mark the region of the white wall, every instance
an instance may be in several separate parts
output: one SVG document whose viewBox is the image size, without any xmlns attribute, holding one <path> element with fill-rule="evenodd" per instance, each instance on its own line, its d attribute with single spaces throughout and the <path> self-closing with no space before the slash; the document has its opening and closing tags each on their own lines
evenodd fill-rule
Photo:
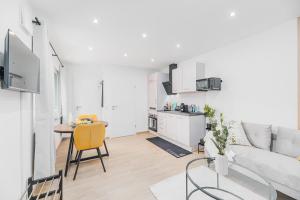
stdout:
<svg viewBox="0 0 300 200">
<path fill-rule="evenodd" d="M 78 66 L 68 65 L 67 69 L 68 81 L 68 112 L 71 112 L 74 119 L 80 114 L 89 113 L 96 113 L 102 120 L 111 121 L 113 120 L 110 112 L 112 99 L 114 97 L 121 101 L 124 99 L 125 95 L 129 95 L 123 90 L 110 91 L 117 86 L 113 84 L 119 84 L 131 82 L 137 86 L 135 90 L 137 94 L 135 95 L 134 102 L 128 106 L 136 107 L 135 119 L 136 123 L 136 132 L 147 130 L 147 77 L 149 73 L 148 70 L 122 66 L 92 65 Z M 105 80 L 104 95 L 104 109 L 101 109 L 101 88 L 99 84 L 101 80 Z M 110 135 L 110 126 L 107 130 L 108 137 Z"/>
<path fill-rule="evenodd" d="M 297 20 L 294 19 L 264 32 L 196 57 L 190 60 L 206 63 L 206 77 L 221 77 L 223 80 L 222 91 L 218 92 L 208 92 L 204 94 L 187 94 L 179 95 L 179 99 L 190 104 L 193 103 L 203 106 L 203 101 L 216 107 L 219 111 L 223 112 L 228 119 L 250 121 L 248 122 L 267 123 L 294 128 L 297 128 L 297 30 Z"/>
<path fill-rule="evenodd" d="M 31 174 L 31 170 L 32 166 L 31 162 L 32 152 L 32 98 L 33 100 L 32 94 L 9 91 L 0 89 L 0 132 L 1 136 L 0 145 L 1 158 L 0 173 L 1 180 L 0 187 L 0 199 L 7 199 L 14 200 L 19 199 L 21 193 L 25 188 L 26 180 Z M 0 4 L 0 51 L 3 52 L 4 43 L 4 39 L 7 32 L 8 28 L 12 29 L 23 41 L 28 47 L 31 47 L 31 36 L 26 34 L 19 24 L 19 15 L 21 0 L 2 0 Z"/>
</svg>

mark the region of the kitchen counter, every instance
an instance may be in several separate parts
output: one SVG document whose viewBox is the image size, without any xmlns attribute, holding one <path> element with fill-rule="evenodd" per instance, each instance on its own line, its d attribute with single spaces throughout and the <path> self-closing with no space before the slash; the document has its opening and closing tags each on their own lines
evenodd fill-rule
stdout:
<svg viewBox="0 0 300 200">
<path fill-rule="evenodd" d="M 170 111 L 158 110 L 157 112 L 167 113 L 168 114 L 172 114 L 186 116 L 195 116 L 204 115 L 204 113 L 200 112 L 193 113 L 189 113 L 177 111 Z"/>
</svg>

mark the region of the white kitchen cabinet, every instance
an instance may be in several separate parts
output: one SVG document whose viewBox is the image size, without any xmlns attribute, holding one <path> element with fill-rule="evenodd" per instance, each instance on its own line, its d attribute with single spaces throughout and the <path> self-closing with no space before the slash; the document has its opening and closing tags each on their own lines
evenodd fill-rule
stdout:
<svg viewBox="0 0 300 200">
<path fill-rule="evenodd" d="M 165 112 L 158 112 L 158 134 L 164 138 L 188 150 L 192 150 L 196 148 L 198 143 L 205 135 L 205 124 L 206 124 L 204 115 L 190 116 L 185 116 L 178 114 L 171 113 Z"/>
<path fill-rule="evenodd" d="M 168 75 L 169 74 L 156 72 L 157 73 L 153 73 L 148 76 L 148 108 L 152 110 L 158 110 L 163 109 L 167 95 L 163 87 L 162 82 L 168 81 Z"/>
<path fill-rule="evenodd" d="M 181 69 L 179 68 L 175 69 L 172 72 L 172 91 L 173 93 L 177 93 L 181 92 Z"/>
<path fill-rule="evenodd" d="M 177 117 L 178 121 L 178 125 L 177 138 L 178 142 L 179 142 L 185 145 L 189 146 L 190 144 L 190 117 L 186 116 L 179 116 Z"/>
<path fill-rule="evenodd" d="M 196 67 L 193 65 L 186 65 L 188 66 L 184 66 L 184 68 L 182 70 L 182 88 L 181 92 L 189 92 L 196 91 Z"/>
<path fill-rule="evenodd" d="M 154 80 L 149 79 L 148 84 L 148 100 L 149 108 L 152 108 L 156 109 L 157 105 L 156 106 L 157 100 L 157 94 L 156 89 L 157 91 L 156 81 Z"/>
<path fill-rule="evenodd" d="M 178 83 L 181 85 L 177 87 L 180 88 L 178 93 L 185 92 L 196 92 L 196 80 L 200 79 L 205 77 L 205 65 L 202 63 L 187 61 L 188 62 L 184 62 L 178 65 L 180 70 L 179 69 L 180 75 L 180 79 Z"/>
<path fill-rule="evenodd" d="M 173 140 L 177 140 L 178 124 L 177 117 L 176 115 L 168 114 L 166 116 L 167 119 L 166 124 L 167 129 L 166 127 L 166 136 L 169 138 Z"/>
<path fill-rule="evenodd" d="M 157 123 L 157 133 L 161 135 L 164 135 L 166 131 L 166 117 L 164 113 L 160 112 L 158 112 L 157 121 L 158 125 Z"/>
</svg>

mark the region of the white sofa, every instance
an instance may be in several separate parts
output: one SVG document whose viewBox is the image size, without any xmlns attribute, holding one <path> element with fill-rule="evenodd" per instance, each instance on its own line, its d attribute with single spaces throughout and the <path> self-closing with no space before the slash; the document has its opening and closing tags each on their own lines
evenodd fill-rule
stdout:
<svg viewBox="0 0 300 200">
<path fill-rule="evenodd" d="M 269 149 L 259 148 L 253 144 L 253 136 L 252 139 L 252 143 L 244 127 L 247 136 L 252 146 L 236 145 L 228 145 L 227 148 L 234 152 L 235 156 L 233 157 L 233 161 L 240 165 L 244 166 L 267 178 L 271 183 L 275 189 L 285 194 L 298 200 L 300 200 L 300 161 L 295 158 L 300 155 L 300 131 L 280 127 L 271 129 L 270 144 Z M 211 141 L 212 133 L 209 134 L 205 137 L 205 155 L 214 157 L 218 152 Z M 259 136 L 261 132 L 257 131 L 254 135 Z"/>
</svg>

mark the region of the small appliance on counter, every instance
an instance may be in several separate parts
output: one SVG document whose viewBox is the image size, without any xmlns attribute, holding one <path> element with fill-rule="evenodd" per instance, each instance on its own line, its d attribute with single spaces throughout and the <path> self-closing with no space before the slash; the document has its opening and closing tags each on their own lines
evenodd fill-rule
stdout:
<svg viewBox="0 0 300 200">
<path fill-rule="evenodd" d="M 180 111 L 183 112 L 189 112 L 189 106 L 183 103 L 181 103 L 180 107 Z"/>
</svg>

